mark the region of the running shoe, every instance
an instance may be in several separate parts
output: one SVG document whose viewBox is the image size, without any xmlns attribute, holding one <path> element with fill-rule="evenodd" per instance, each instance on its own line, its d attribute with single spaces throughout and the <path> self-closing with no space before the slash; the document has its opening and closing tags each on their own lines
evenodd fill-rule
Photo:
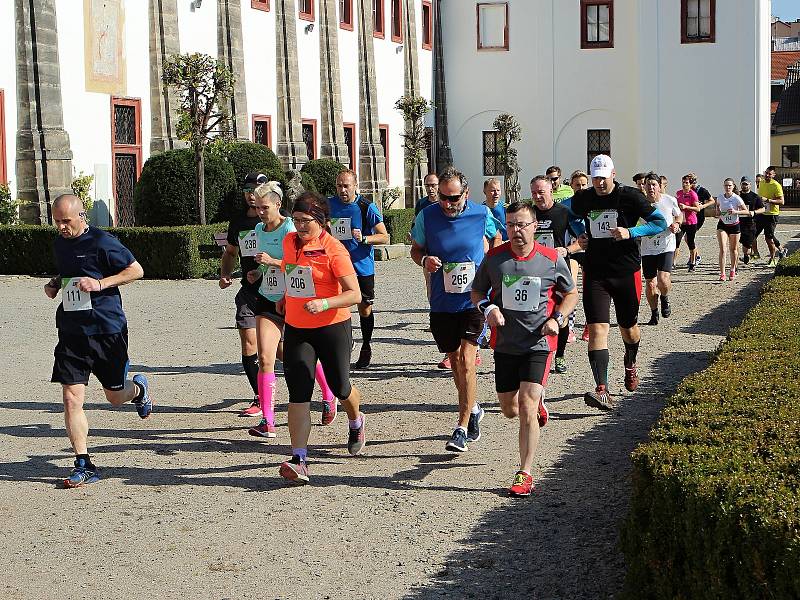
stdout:
<svg viewBox="0 0 800 600">
<path fill-rule="evenodd" d="M 746 253 L 742 256 L 742 262 L 744 265 L 748 265 L 750 260 L 750 255 Z"/>
<path fill-rule="evenodd" d="M 730 280 L 734 280 L 736 276 L 736 272 L 733 268 L 732 270 L 730 270 L 728 279 Z"/>
<path fill-rule="evenodd" d="M 445 445 L 445 450 L 453 452 L 465 452 L 467 449 L 467 434 L 459 427 L 454 430 L 454 431 L 451 437 Z"/>
<path fill-rule="evenodd" d="M 751 254 L 753 260 L 760 260 L 761 258 L 760 253 L 756 252 L 753 252 L 752 255 Z"/>
<path fill-rule="evenodd" d="M 767 264 L 768 267 L 776 267 L 778 262 L 777 258 L 771 258 Z"/>
<path fill-rule="evenodd" d="M 263 417 L 260 422 L 257 426 L 252 427 L 248 429 L 248 432 L 251 436 L 267 438 L 276 438 L 276 431 L 275 426 L 268 423 Z"/>
<path fill-rule="evenodd" d="M 701 256 L 698 254 L 695 259 L 695 265 L 699 265 L 701 262 Z"/>
<path fill-rule="evenodd" d="M 442 361 L 441 361 L 437 364 L 437 368 L 442 369 L 447 369 L 449 370 L 451 368 L 451 364 L 449 355 L 445 355 L 445 356 Z"/>
<path fill-rule="evenodd" d="M 305 461 L 301 460 L 299 456 L 293 456 L 292 459 L 281 464 L 279 471 L 280 476 L 287 480 L 290 484 L 299 486 L 309 484 L 309 473 L 307 465 Z"/>
<path fill-rule="evenodd" d="M 509 495 L 516 497 L 527 497 L 532 493 L 534 486 L 532 476 L 523 471 L 519 471 L 515 474 L 513 482 L 509 490 Z"/>
<path fill-rule="evenodd" d="M 723 282 L 726 281 L 726 278 L 724 273 L 721 273 L 719 276 L 719 281 Z"/>
<path fill-rule="evenodd" d="M 785 246 L 779 250 L 780 259 L 781 258 L 785 258 L 787 255 L 788 257 L 789 252 L 788 248 Z"/>
<path fill-rule="evenodd" d="M 687 265 L 687 269 L 692 270 L 692 269 L 695 265 L 696 264 L 692 262 L 690 258 L 687 262 L 686 267 Z"/>
<path fill-rule="evenodd" d="M 137 412 L 141 419 L 145 419 L 149 417 L 152 412 L 153 406 L 152 400 L 149 395 L 149 387 L 147 379 L 143 374 L 136 374 L 132 379 L 134 383 L 141 387 L 142 391 L 142 397 L 138 399 L 134 399 L 133 402 L 136 408 Z"/>
<path fill-rule="evenodd" d="M 371 347 L 362 347 L 357 362 L 353 365 L 355 369 L 365 369 L 370 366 L 372 355 Z"/>
<path fill-rule="evenodd" d="M 660 298 L 661 316 L 668 319 L 671 315 L 671 308 L 668 297 L 662 295 Z"/>
<path fill-rule="evenodd" d="M 538 423 L 540 428 L 544 427 L 548 423 L 549 419 L 549 411 L 545 403 L 544 394 L 543 394 L 539 401 L 538 412 Z"/>
<path fill-rule="evenodd" d="M 479 412 L 476 414 L 470 414 L 467 432 L 467 440 L 470 442 L 475 442 L 479 440 L 481 436 L 479 423 L 483 420 L 485 413 L 483 409 L 479 407 Z"/>
<path fill-rule="evenodd" d="M 566 361 L 564 357 L 556 357 L 554 363 L 554 372 L 558 374 L 563 374 L 567 372 L 567 366 Z"/>
<path fill-rule="evenodd" d="M 688 272 L 694 272 L 695 270 L 695 266 L 690 264 L 688 267 Z"/>
<path fill-rule="evenodd" d="M 649 321 L 648 320 L 647 325 L 651 326 L 658 325 L 659 321 L 658 310 L 651 310 L 651 317 Z"/>
<path fill-rule="evenodd" d="M 625 368 L 625 375 L 624 384 L 626 389 L 631 392 L 634 392 L 637 388 L 639 384 L 639 380 L 636 365 L 634 364 L 629 367 L 627 365 Z"/>
<path fill-rule="evenodd" d="M 587 392 L 584 396 L 585 404 L 591 407 L 606 411 L 613 411 L 616 407 L 616 403 L 614 402 L 605 385 L 598 385 L 594 392 Z"/>
<path fill-rule="evenodd" d="M 74 467 L 69 476 L 62 481 L 65 488 L 74 488 L 79 487 L 85 484 L 89 484 L 94 483 L 100 480 L 100 473 L 98 469 L 92 465 L 87 467 L 85 460 L 76 458 L 74 462 Z"/>
<path fill-rule="evenodd" d="M 355 429 L 348 427 L 348 440 L 347 447 L 350 454 L 354 456 L 358 454 L 362 451 L 365 444 L 365 416 L 363 413 L 359 413 L 361 420 L 361 426 L 357 429 Z"/>
<path fill-rule="evenodd" d="M 239 417 L 257 417 L 259 418 L 263 416 L 258 397 L 255 397 L 251 404 L 246 408 L 240 412 Z"/>
<path fill-rule="evenodd" d="M 337 407 L 338 401 L 335 396 L 329 401 L 323 399 L 323 403 L 321 417 L 321 423 L 324 427 L 334 422 L 337 415 Z"/>
<path fill-rule="evenodd" d="M 476 357 L 475 366 L 477 367 L 482 365 L 482 361 L 479 351 L 476 355 Z"/>
<path fill-rule="evenodd" d="M 574 331 L 575 330 L 570 329 L 568 336 L 567 344 L 576 342 L 576 337 Z"/>
<path fill-rule="evenodd" d="M 583 331 L 581 338 L 582 342 L 583 341 L 589 342 L 589 329 L 588 325 L 586 325 Z"/>
</svg>

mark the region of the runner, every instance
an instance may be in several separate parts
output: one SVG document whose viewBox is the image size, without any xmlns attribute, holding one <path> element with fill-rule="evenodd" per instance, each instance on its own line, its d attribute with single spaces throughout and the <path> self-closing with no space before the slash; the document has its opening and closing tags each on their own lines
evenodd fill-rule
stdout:
<svg viewBox="0 0 800 600">
<path fill-rule="evenodd" d="M 85 393 L 90 374 L 94 374 L 103 387 L 106 398 L 115 408 L 132 401 L 140 418 L 148 418 L 153 410 L 146 377 L 140 374 L 127 381 L 129 364 L 127 323 L 118 287 L 143 277 L 143 269 L 128 249 L 116 238 L 102 230 L 87 225 L 82 201 L 74 195 L 61 195 L 52 204 L 52 217 L 59 234 L 54 243 L 54 256 L 58 274 L 44 286 L 44 292 L 52 300 L 61 292 L 62 299 L 56 313 L 58 336 L 51 382 L 61 383 L 65 425 L 75 456 L 74 467 L 62 485 L 71 488 L 99 481 L 101 472 L 93 463 L 88 451 L 88 422 L 84 409 Z"/>
<path fill-rule="evenodd" d="M 589 178 L 587 174 L 581 170 L 576 170 L 571 174 L 570 181 L 570 186 L 573 190 L 576 193 L 589 187 Z M 570 256 L 570 266 L 573 274 L 573 278 L 577 286 L 578 276 L 578 267 L 580 266 L 582 271 L 583 258 L 585 253 L 582 250 Z M 575 340 L 573 331 L 575 316 L 575 311 L 570 316 L 570 336 L 567 341 L 572 342 Z M 586 324 L 581 336 L 581 340 L 588 342 L 589 338 L 589 331 L 588 324 Z M 585 233 L 585 228 L 582 221 L 579 220 L 575 223 L 580 223 L 579 233 Z M 573 216 L 571 209 L 571 200 L 568 206 Z"/>
<path fill-rule="evenodd" d="M 485 198 L 484 204 L 490 211 L 500 224 L 500 229 L 502 241 L 508 241 L 508 235 L 505 226 L 505 207 L 501 198 L 502 192 L 500 181 L 495 178 L 486 179 L 483 185 L 483 191 Z"/>
<path fill-rule="evenodd" d="M 438 176 L 434 173 L 430 173 L 424 177 L 423 183 L 428 195 L 420 199 L 415 206 L 415 217 L 423 209 L 437 202 L 438 188 Z"/>
<path fill-rule="evenodd" d="M 697 214 L 697 231 L 699 232 L 705 221 L 705 209 L 714 206 L 716 200 L 707 189 L 698 183 L 697 176 L 693 173 L 690 172 L 689 175 L 691 183 L 691 187 L 696 193 L 698 197 L 698 206 L 700 210 Z M 694 262 L 695 266 L 701 263 L 701 257 L 699 253 L 696 253 Z M 687 262 L 687 267 L 689 266 Z"/>
<path fill-rule="evenodd" d="M 779 258 L 788 255 L 788 249 L 782 247 L 775 235 L 775 231 L 780 213 L 780 206 L 784 204 L 783 186 L 775 179 L 776 167 L 770 166 L 765 170 L 763 180 L 758 187 L 757 191 L 765 207 L 764 213 L 756 217 L 756 238 L 763 231 L 770 252 L 769 267 L 775 267 Z M 755 251 L 758 252 L 756 243 Z"/>
<path fill-rule="evenodd" d="M 641 238 L 642 271 L 646 284 L 645 293 L 651 312 L 651 318 L 647 325 L 657 325 L 659 321 L 659 294 L 660 298 L 661 317 L 667 318 L 672 314 L 668 295 L 672 288 L 671 277 L 676 242 L 675 233 L 679 231 L 683 218 L 683 214 L 675 198 L 661 191 L 661 181 L 657 174 L 651 172 L 645 175 L 644 184 L 647 199 L 661 214 L 670 225 L 665 230 L 658 234 Z"/>
<path fill-rule="evenodd" d="M 763 214 L 765 208 L 760 196 L 751 189 L 751 181 L 747 176 L 743 176 L 740 181 L 741 191 L 740 195 L 743 201 L 749 210 L 749 214 L 740 216 L 740 240 L 743 250 L 741 258 L 742 262 L 746 265 L 749 263 L 755 243 L 756 232 L 755 217 L 757 215 Z"/>
<path fill-rule="evenodd" d="M 508 418 L 519 417 L 519 443 L 520 465 L 509 491 L 512 496 L 529 496 L 533 488 L 532 468 L 541 428 L 547 422 L 548 412 L 544 402 L 544 391 L 556 335 L 566 325 L 565 316 L 574 310 L 578 296 L 570 271 L 562 254 L 535 241 L 537 230 L 537 216 L 529 203 L 515 202 L 508 207 L 506 224 L 512 240 L 489 251 L 474 280 L 471 295 L 472 302 L 484 313 L 492 331 L 492 346 L 495 351 L 495 385 L 502 412 Z M 550 182 L 543 176 L 536 180 L 540 195 L 546 188 L 548 201 L 552 202 Z"/>
<path fill-rule="evenodd" d="M 446 444 L 446 450 L 457 452 L 467 451 L 467 441 L 478 441 L 481 435 L 479 424 L 485 412 L 476 401 L 476 377 L 475 364 L 479 340 L 483 327 L 483 317 L 470 301 L 470 291 L 473 278 L 489 246 L 487 239 L 500 238 L 498 223 L 486 207 L 468 200 L 468 184 L 463 174 L 451 167 L 439 174 L 439 204 L 425 209 L 417 216 L 412 232 L 411 258 L 418 264 L 431 273 L 430 321 L 432 333 L 440 351 L 445 352 L 450 360 L 454 382 L 458 393 L 459 419 L 453 434 Z"/>
<path fill-rule="evenodd" d="M 646 195 L 645 184 L 645 178 L 647 173 L 641 172 L 634 175 L 632 179 L 635 186 L 641 193 Z"/>
<path fill-rule="evenodd" d="M 681 224 L 680 231 L 676 237 L 676 247 L 673 258 L 673 264 L 677 261 L 681 240 L 685 237 L 690 254 L 687 266 L 689 272 L 693 272 L 696 267 L 696 260 L 697 254 L 695 238 L 696 237 L 698 218 L 701 211 L 697 194 L 692 188 L 692 174 L 687 174 L 682 179 L 682 189 L 676 192 L 676 198 L 679 207 L 683 213 L 683 221 Z"/>
<path fill-rule="evenodd" d="M 531 194 L 535 205 L 534 209 L 537 225 L 534 235 L 535 241 L 544 246 L 556 250 L 558 256 L 568 261 L 573 253 L 582 251 L 577 239 L 578 235 L 575 231 L 575 227 L 571 227 L 569 204 L 571 207 L 571 198 L 567 198 L 557 205 L 552 198 L 552 187 L 548 177 L 540 175 L 533 178 L 530 183 Z M 567 365 L 564 356 L 569 337 L 570 330 L 567 321 L 559 331 L 553 371 L 560 374 L 567 373 Z M 576 281 L 573 275 L 573 283 Z"/>
<path fill-rule="evenodd" d="M 596 385 L 595 391 L 586 393 L 584 399 L 587 405 L 606 410 L 613 410 L 616 404 L 608 390 L 608 337 L 610 318 L 610 304 L 613 298 L 618 325 L 625 345 L 625 386 L 628 391 L 635 391 L 639 381 L 636 366 L 636 361 L 640 339 L 640 330 L 637 323 L 641 290 L 640 257 L 639 247 L 634 238 L 657 234 L 666 229 L 667 223 L 661 215 L 638 190 L 621 185 L 614 178 L 616 174 L 611 158 L 605 155 L 597 155 L 591 162 L 592 187 L 576 194 L 572 201 L 572 211 L 586 220 L 588 237 L 584 266 L 584 287 L 583 304 L 590 330 L 589 359 Z M 640 219 L 647 222 L 643 225 L 635 225 Z"/>
<path fill-rule="evenodd" d="M 257 186 L 268 182 L 267 177 L 261 173 L 251 172 L 245 178 L 242 188 L 246 208 L 242 213 L 231 219 L 227 233 L 227 243 L 221 260 L 220 269 L 219 287 L 226 290 L 232 283 L 232 274 L 238 257 L 242 273 L 241 286 L 235 297 L 236 312 L 235 323 L 239 334 L 243 368 L 254 394 L 253 402 L 239 414 L 243 417 L 262 417 L 258 393 L 258 374 L 259 366 L 257 346 L 255 309 L 259 298 L 258 285 L 248 282 L 246 274 L 257 267 L 254 257 L 257 249 L 257 240 L 254 228 L 260 221 L 254 207 L 255 201 L 254 191 Z"/>
<path fill-rule="evenodd" d="M 300 485 L 308 483 L 307 446 L 311 428 L 310 403 L 313 392 L 315 369 L 318 359 L 335 398 L 340 399 L 349 419 L 347 448 L 351 455 L 359 455 L 365 444 L 365 416 L 360 410 L 361 395 L 349 380 L 349 359 L 352 340 L 350 308 L 361 301 L 358 280 L 347 249 L 329 233 L 330 211 L 327 201 L 315 192 L 305 192 L 298 197 L 293 206 L 292 219 L 297 231 L 287 234 L 283 241 L 282 270 L 285 276 L 286 294 L 277 304 L 278 311 L 285 313 L 284 356 L 284 371 L 289 394 L 288 420 L 293 458 L 280 465 L 279 474 L 291 483 Z"/>
<path fill-rule="evenodd" d="M 559 166 L 554 165 L 547 168 L 545 175 L 551 185 L 553 202 L 559 203 L 575 195 L 572 187 L 563 183 L 562 179 L 562 172 Z"/>
<path fill-rule="evenodd" d="M 740 215 L 749 215 L 749 210 L 739 195 L 734 180 L 730 178 L 726 178 L 723 183 L 724 193 L 716 198 L 715 214 L 719 219 L 717 226 L 717 239 L 719 247 L 719 281 L 725 281 L 726 255 L 726 245 L 729 249 L 730 263 L 730 271 L 728 279 L 732 281 L 735 277 L 738 260 L 738 246 L 740 231 Z"/>
<path fill-rule="evenodd" d="M 371 341 L 375 324 L 373 310 L 373 304 L 375 296 L 375 273 L 374 244 L 389 244 L 389 237 L 382 216 L 373 202 L 357 193 L 357 174 L 349 169 L 339 173 L 336 179 L 337 195 L 328 198 L 331 214 L 331 234 L 342 243 L 348 251 L 357 274 L 361 297 L 358 308 L 362 338 L 362 344 L 358 360 L 354 365 L 354 369 L 366 369 L 370 365 L 372 357 Z"/>
</svg>

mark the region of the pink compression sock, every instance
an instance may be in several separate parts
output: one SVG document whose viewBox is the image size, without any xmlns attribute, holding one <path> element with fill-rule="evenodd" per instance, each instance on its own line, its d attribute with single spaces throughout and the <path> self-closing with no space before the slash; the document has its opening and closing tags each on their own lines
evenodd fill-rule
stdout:
<svg viewBox="0 0 800 600">
<path fill-rule="evenodd" d="M 315 378 L 322 392 L 323 400 L 330 403 L 334 396 L 332 392 L 327 383 L 321 363 L 317 361 L 315 373 Z"/>
<path fill-rule="evenodd" d="M 258 382 L 259 400 L 263 417 L 269 424 L 274 426 L 274 397 L 276 386 L 276 377 L 274 372 L 268 373 L 258 372 Z"/>
</svg>

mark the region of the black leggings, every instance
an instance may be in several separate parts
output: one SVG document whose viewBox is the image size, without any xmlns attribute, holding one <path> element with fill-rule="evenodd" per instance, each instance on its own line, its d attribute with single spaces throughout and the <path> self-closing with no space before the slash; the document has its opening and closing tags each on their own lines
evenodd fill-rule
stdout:
<svg viewBox="0 0 800 600">
<path fill-rule="evenodd" d="M 676 248 L 680 248 L 681 241 L 685 234 L 687 245 L 690 251 L 695 249 L 695 238 L 698 227 L 698 224 L 684 224 L 686 223 L 680 225 L 680 231 L 676 235 Z"/>
<path fill-rule="evenodd" d="M 350 318 L 345 321 L 318 328 L 295 328 L 286 323 L 284 337 L 284 357 L 283 362 L 285 378 L 289 392 L 289 403 L 307 403 L 311 401 L 314 389 L 316 362 L 320 361 L 328 384 L 334 395 L 341 400 L 350 396 L 352 389 L 349 378 L 352 332 Z"/>
</svg>

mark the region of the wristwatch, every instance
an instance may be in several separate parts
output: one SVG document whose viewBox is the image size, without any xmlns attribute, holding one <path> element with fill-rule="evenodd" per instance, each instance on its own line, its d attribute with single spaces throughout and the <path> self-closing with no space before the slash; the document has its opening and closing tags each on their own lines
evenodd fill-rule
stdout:
<svg viewBox="0 0 800 600">
<path fill-rule="evenodd" d="M 553 312 L 550 318 L 556 320 L 557 324 L 558 324 L 559 328 L 563 327 L 565 319 L 564 315 L 559 311 L 554 311 L 556 312 Z"/>
</svg>

